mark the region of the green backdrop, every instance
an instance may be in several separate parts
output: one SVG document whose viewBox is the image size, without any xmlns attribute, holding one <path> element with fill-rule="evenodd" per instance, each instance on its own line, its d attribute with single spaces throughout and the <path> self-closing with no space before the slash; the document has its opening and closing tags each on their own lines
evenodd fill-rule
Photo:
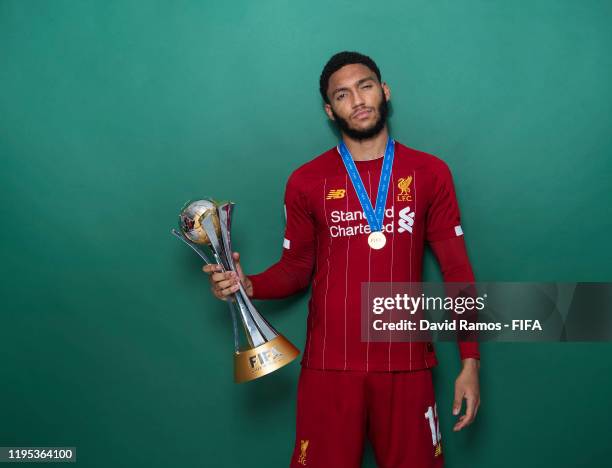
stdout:
<svg viewBox="0 0 612 468">
<path fill-rule="evenodd" d="M 237 202 L 233 238 L 248 273 L 261 271 L 279 258 L 282 249 L 284 184 L 291 171 L 336 143 L 318 96 L 318 76 L 325 61 L 338 50 L 358 50 L 375 57 L 393 93 L 392 135 L 406 145 L 435 154 L 449 163 L 455 177 L 468 247 L 477 278 L 483 281 L 608 281 L 612 278 L 610 184 L 612 169 L 612 4 L 608 1 L 320 1 L 52 1 L 0 0 L 1 309 L 0 332 L 0 446 L 76 445 L 79 467 L 287 466 L 293 442 L 298 364 L 246 385 L 233 385 L 231 324 L 224 304 L 212 298 L 198 258 L 168 234 L 184 201 L 207 194 Z M 609 344 L 486 344 L 482 346 L 482 405 L 475 425 L 459 434 L 452 433 L 452 387 L 460 364 L 454 344 L 439 344 L 435 383 L 448 468 L 602 466 L 608 459 L 612 349 Z M 286 300 L 257 303 L 261 311 L 300 348 L 304 348 L 307 294 Z M 427 280 L 441 277 L 430 254 L 425 265 Z M 367 448 L 363 466 L 374 466 L 371 448 Z"/>
</svg>

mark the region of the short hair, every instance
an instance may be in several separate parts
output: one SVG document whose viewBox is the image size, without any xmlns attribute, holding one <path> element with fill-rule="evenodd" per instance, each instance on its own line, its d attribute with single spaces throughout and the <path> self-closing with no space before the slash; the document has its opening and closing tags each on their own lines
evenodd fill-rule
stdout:
<svg viewBox="0 0 612 468">
<path fill-rule="evenodd" d="M 351 64 L 363 64 L 372 70 L 376 75 L 379 81 L 381 81 L 381 76 L 379 68 L 376 64 L 370 57 L 358 52 L 344 51 L 332 56 L 325 65 L 320 76 L 320 92 L 323 99 L 326 103 L 330 103 L 327 93 L 327 89 L 329 84 L 329 79 L 332 74 L 344 66 Z"/>
</svg>

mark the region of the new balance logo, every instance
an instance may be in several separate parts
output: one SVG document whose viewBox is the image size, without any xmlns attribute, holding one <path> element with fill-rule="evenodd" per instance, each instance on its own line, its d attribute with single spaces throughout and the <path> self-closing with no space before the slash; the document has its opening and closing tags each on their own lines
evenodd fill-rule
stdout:
<svg viewBox="0 0 612 468">
<path fill-rule="evenodd" d="M 326 197 L 327 200 L 336 199 L 340 199 L 344 198 L 346 190 L 344 189 L 331 189 L 328 193 Z"/>
<path fill-rule="evenodd" d="M 398 222 L 399 226 L 398 231 L 400 233 L 407 231 L 407 232 L 412 233 L 413 229 L 415 213 L 410 211 L 410 207 L 408 206 L 399 211 L 399 218 Z"/>
</svg>

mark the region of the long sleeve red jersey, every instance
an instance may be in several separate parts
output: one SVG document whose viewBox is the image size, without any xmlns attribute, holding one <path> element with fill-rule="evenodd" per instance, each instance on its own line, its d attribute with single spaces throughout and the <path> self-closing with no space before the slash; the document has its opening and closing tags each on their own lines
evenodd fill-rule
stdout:
<svg viewBox="0 0 612 468">
<path fill-rule="evenodd" d="M 445 282 L 473 282 L 474 277 L 466 252 L 452 176 L 448 166 L 435 156 L 406 147 L 396 141 L 394 161 L 383 223 L 387 242 L 381 250 L 371 249 L 367 242 L 369 231 L 368 223 L 336 146 L 293 171 L 288 180 L 285 193 L 286 224 L 282 255 L 279 261 L 263 272 L 249 277 L 253 285 L 253 299 L 283 298 L 302 290 L 312 282 L 312 294 L 308 304 L 307 337 L 301 365 L 311 368 L 370 371 L 414 370 L 436 366 L 437 362 L 432 343 L 418 342 L 365 342 L 361 340 L 361 282 L 421 282 L 425 242 L 429 243 L 437 257 Z M 354 161 L 374 206 L 383 161 L 381 157 L 373 160 Z M 479 358 L 478 344 L 474 342 L 459 342 L 460 358 Z"/>
</svg>

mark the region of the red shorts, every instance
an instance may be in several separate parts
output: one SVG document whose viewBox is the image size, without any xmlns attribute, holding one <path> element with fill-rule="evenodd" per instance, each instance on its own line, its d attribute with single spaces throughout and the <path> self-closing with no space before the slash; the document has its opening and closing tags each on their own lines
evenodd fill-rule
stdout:
<svg viewBox="0 0 612 468">
<path fill-rule="evenodd" d="M 438 419 L 430 370 L 383 372 L 329 371 L 302 368 L 298 382 L 296 441 L 290 467 L 361 468 L 364 439 L 366 435 L 372 443 L 378 467 L 385 468 L 438 468 L 443 466 L 443 459 Z"/>
</svg>

